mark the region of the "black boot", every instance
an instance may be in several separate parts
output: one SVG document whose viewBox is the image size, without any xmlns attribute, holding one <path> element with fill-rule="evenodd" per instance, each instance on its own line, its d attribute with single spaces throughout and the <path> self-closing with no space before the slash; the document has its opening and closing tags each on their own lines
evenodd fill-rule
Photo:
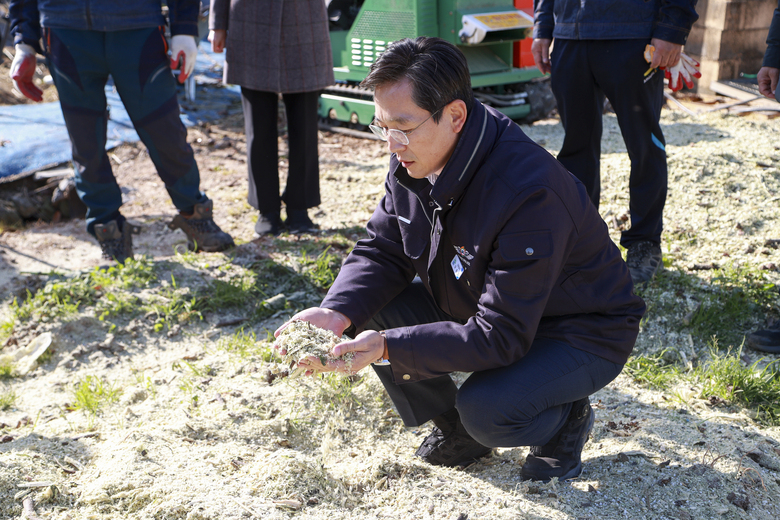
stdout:
<svg viewBox="0 0 780 520">
<path fill-rule="evenodd" d="M 574 478 L 580 475 L 582 470 L 581 453 L 593 426 L 595 416 L 587 397 L 573 403 L 572 407 L 566 422 L 558 433 L 545 446 L 533 446 L 522 468 L 522 479 L 547 482 L 553 477 L 557 477 L 561 481 Z"/>
<path fill-rule="evenodd" d="M 430 464 L 449 467 L 466 465 L 491 453 L 492 449 L 481 444 L 475 440 L 467 433 L 460 420 L 457 410 L 453 409 L 431 420 L 436 425 L 414 454 Z"/>
<path fill-rule="evenodd" d="M 102 258 L 109 260 L 113 260 L 120 264 L 124 264 L 126 260 L 133 258 L 133 247 L 131 233 L 136 233 L 138 232 L 133 225 L 125 221 L 120 224 L 116 219 L 103 224 L 95 224 L 94 229 L 95 235 L 102 251 Z"/>
</svg>

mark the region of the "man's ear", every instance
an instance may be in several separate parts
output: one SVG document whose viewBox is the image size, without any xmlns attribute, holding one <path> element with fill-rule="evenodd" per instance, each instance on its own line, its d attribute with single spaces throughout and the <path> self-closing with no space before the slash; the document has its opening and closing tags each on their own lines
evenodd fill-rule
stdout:
<svg viewBox="0 0 780 520">
<path fill-rule="evenodd" d="M 456 99 L 449 104 L 445 109 L 445 113 L 447 117 L 447 121 L 450 125 L 454 133 L 459 134 L 466 122 L 467 116 L 467 107 L 464 101 L 459 99 Z"/>
</svg>

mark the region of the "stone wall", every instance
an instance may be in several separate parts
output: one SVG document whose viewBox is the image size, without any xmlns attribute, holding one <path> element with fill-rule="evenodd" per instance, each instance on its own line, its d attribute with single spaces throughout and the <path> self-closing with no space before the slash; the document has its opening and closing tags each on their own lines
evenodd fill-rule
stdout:
<svg viewBox="0 0 780 520">
<path fill-rule="evenodd" d="M 738 78 L 740 73 L 755 74 L 759 70 L 766 47 L 766 40 L 774 9 L 778 6 L 777 0 L 699 0 L 696 7 L 699 18 L 693 27 L 685 46 L 685 52 L 700 62 L 702 76 L 697 82 L 696 91 L 710 93 L 709 85 L 715 80 Z"/>
</svg>

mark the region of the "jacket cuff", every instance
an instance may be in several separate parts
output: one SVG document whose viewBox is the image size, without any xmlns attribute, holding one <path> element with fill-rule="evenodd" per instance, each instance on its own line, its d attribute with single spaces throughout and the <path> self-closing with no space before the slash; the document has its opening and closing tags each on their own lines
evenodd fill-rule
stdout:
<svg viewBox="0 0 780 520">
<path fill-rule="evenodd" d="M 198 38 L 198 27 L 196 22 L 176 22 L 170 24 L 171 35 L 190 35 Z"/>
<path fill-rule="evenodd" d="M 653 32 L 652 38 L 663 40 L 671 43 L 683 45 L 686 43 L 689 32 L 688 30 L 677 27 L 661 24 L 657 24 Z"/>
<path fill-rule="evenodd" d="M 780 69 L 780 47 L 771 46 L 767 48 L 763 59 L 762 66 L 765 67 L 769 67 L 776 68 Z"/>
<path fill-rule="evenodd" d="M 553 39 L 553 34 L 554 26 L 552 25 L 535 24 L 533 30 L 533 39 Z"/>
</svg>

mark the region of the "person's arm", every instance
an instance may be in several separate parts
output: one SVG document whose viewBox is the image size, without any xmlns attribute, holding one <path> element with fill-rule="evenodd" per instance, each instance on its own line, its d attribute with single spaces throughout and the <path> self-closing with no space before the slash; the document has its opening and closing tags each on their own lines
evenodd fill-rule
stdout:
<svg viewBox="0 0 780 520">
<path fill-rule="evenodd" d="M 33 80 L 37 63 L 36 53 L 42 53 L 40 43 L 41 30 L 37 0 L 13 0 L 9 6 L 10 26 L 15 42 L 15 54 L 10 69 L 10 74 L 16 89 L 29 99 L 38 102 L 42 101 L 42 91 L 35 84 Z"/>
<path fill-rule="evenodd" d="M 777 100 L 776 91 L 780 75 L 780 0 L 778 0 L 778 7 L 774 12 L 767 39 L 767 48 L 764 55 L 763 64 L 757 76 L 759 91 L 768 98 Z"/>
<path fill-rule="evenodd" d="M 197 56 L 198 29 L 197 24 L 200 6 L 200 0 L 168 0 L 170 30 L 171 34 L 171 56 L 170 65 L 171 69 L 181 69 L 177 79 L 182 84 L 194 70 Z"/>
<path fill-rule="evenodd" d="M 40 44 L 41 34 L 40 18 L 38 7 L 37 0 L 12 0 L 9 6 L 10 32 L 14 37 L 14 45 L 22 43 L 30 46 L 38 53 L 43 54 Z"/>
<path fill-rule="evenodd" d="M 534 25 L 533 32 L 532 53 L 536 65 L 543 74 L 551 72 L 550 57 L 550 47 L 553 39 L 554 21 L 553 11 L 554 5 L 554 0 L 534 0 Z"/>
<path fill-rule="evenodd" d="M 681 52 L 693 24 L 699 18 L 695 10 L 696 0 L 661 0 L 661 4 L 650 44 L 656 48 L 650 66 L 654 68 L 670 68 L 679 62 Z"/>
<path fill-rule="evenodd" d="M 209 15 L 209 32 L 208 39 L 212 45 L 212 51 L 216 53 L 222 53 L 226 46 L 227 32 L 229 25 L 230 0 L 211 0 Z"/>
</svg>

